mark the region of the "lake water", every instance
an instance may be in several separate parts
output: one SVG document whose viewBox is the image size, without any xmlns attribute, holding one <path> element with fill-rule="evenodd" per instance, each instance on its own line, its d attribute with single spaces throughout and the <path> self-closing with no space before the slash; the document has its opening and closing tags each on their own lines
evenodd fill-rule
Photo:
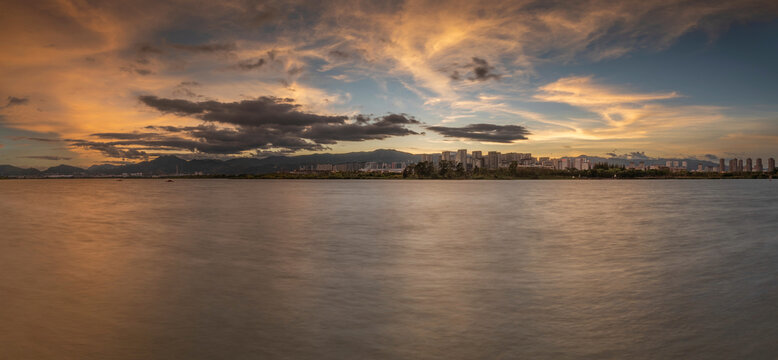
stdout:
<svg viewBox="0 0 778 360">
<path fill-rule="evenodd" d="M 756 180 L 515 181 L 245 180 L 83 180 L 0 180 L 0 359 L 631 359 L 778 359 L 778 181 Z"/>
</svg>

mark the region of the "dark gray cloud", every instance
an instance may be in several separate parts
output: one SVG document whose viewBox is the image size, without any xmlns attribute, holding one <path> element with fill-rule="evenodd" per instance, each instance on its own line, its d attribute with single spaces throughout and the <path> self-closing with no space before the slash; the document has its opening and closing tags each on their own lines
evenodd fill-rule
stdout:
<svg viewBox="0 0 778 360">
<path fill-rule="evenodd" d="M 194 56 L 199 54 L 206 55 L 232 54 L 237 48 L 236 43 L 214 43 L 192 44 L 168 43 L 163 40 L 155 44 L 143 43 L 135 45 L 130 52 L 135 57 L 134 64 L 147 65 L 151 63 L 150 58 L 165 59 L 176 59 L 176 61 L 180 61 L 188 57 Z M 147 75 L 152 73 L 151 70 L 132 67 L 121 68 L 125 71 L 135 72 L 141 75 Z"/>
<path fill-rule="evenodd" d="M 510 143 L 519 140 L 526 140 L 528 135 L 532 134 L 524 127 L 519 125 L 499 125 L 480 123 L 482 124 L 473 124 L 462 127 L 429 126 L 427 129 L 437 132 L 445 137 L 460 138 L 481 141 L 504 143 Z"/>
<path fill-rule="evenodd" d="M 138 47 L 138 52 L 141 54 L 152 54 L 156 55 L 161 54 L 164 52 L 161 48 L 148 44 L 140 44 Z"/>
<path fill-rule="evenodd" d="M 200 87 L 200 83 L 193 81 L 184 81 L 177 85 L 173 92 L 174 95 L 200 99 L 205 98 L 205 96 L 195 93 L 192 88 Z"/>
<path fill-rule="evenodd" d="M 329 51 L 329 55 L 333 56 L 333 57 L 345 60 L 345 59 L 349 59 L 351 56 L 348 52 L 341 50 L 336 50 L 338 49 L 334 50 Z"/>
<path fill-rule="evenodd" d="M 288 75 L 293 76 L 302 73 L 305 69 L 305 67 L 303 66 L 295 66 L 286 71 Z"/>
<path fill-rule="evenodd" d="M 647 160 L 654 159 L 649 156 L 644 153 L 646 152 L 640 152 L 638 151 L 621 154 L 617 154 L 614 149 L 614 152 L 605 153 L 610 157 L 613 158 L 630 159 L 643 160 Z"/>
<path fill-rule="evenodd" d="M 147 159 L 148 155 L 146 152 L 136 149 L 121 148 L 113 144 L 107 143 L 89 141 L 77 139 L 67 139 L 73 147 L 79 147 L 90 150 L 100 151 L 104 156 L 109 157 L 127 159 Z"/>
<path fill-rule="evenodd" d="M 477 57 L 473 57 L 472 62 L 460 68 L 466 73 L 462 74 L 458 69 L 454 71 L 449 75 L 452 80 L 461 80 L 465 79 L 472 81 L 484 81 L 492 79 L 499 80 L 501 75 L 494 72 L 495 68 L 489 64 L 487 60 Z M 464 76 L 469 73 L 469 76 Z"/>
<path fill-rule="evenodd" d="M 266 62 L 264 58 L 259 58 L 261 59 L 253 60 L 245 60 L 238 63 L 238 67 L 243 70 L 251 70 L 262 67 Z"/>
<path fill-rule="evenodd" d="M 713 161 L 718 159 L 718 156 L 711 154 L 705 154 L 704 157 L 705 159 Z"/>
<path fill-rule="evenodd" d="M 390 114 L 376 117 L 359 115 L 351 119 L 346 116 L 321 115 L 305 112 L 292 99 L 271 97 L 264 97 L 236 102 L 202 101 L 198 102 L 179 99 L 169 99 L 152 96 L 140 96 L 140 102 L 161 112 L 204 120 L 202 124 L 195 126 L 146 126 L 142 132 L 115 133 L 96 133 L 91 135 L 96 140 L 69 140 L 72 146 L 100 151 L 108 157 L 137 158 L 148 156 L 148 151 L 187 151 L 206 154 L 227 155 L 251 151 L 258 153 L 290 153 L 302 150 L 315 151 L 327 149 L 326 145 L 331 145 L 341 141 L 355 141 L 380 140 L 395 136 L 403 136 L 420 134 L 406 126 L 422 124 L 418 120 L 405 114 Z"/>
<path fill-rule="evenodd" d="M 91 136 L 104 139 L 113 139 L 132 140 L 153 138 L 153 137 L 159 135 L 155 133 L 96 133 L 91 135 Z"/>
<path fill-rule="evenodd" d="M 136 74 L 144 76 L 149 75 L 153 73 L 150 69 L 140 68 L 134 65 L 128 65 L 130 66 L 125 66 L 120 68 L 121 71 L 132 73 L 136 73 Z"/>
<path fill-rule="evenodd" d="M 23 105 L 29 102 L 29 98 L 23 98 L 11 96 L 10 95 L 7 99 L 7 103 L 6 107 L 9 107 L 19 105 Z"/>
<path fill-rule="evenodd" d="M 58 161 L 63 160 L 69 160 L 73 159 L 70 157 L 52 156 L 46 155 L 43 155 L 39 156 L 22 156 L 21 158 L 33 159 L 46 160 Z"/>
<path fill-rule="evenodd" d="M 255 26 L 262 26 L 273 21 L 277 16 L 277 10 L 273 8 L 269 8 L 265 10 L 257 10 L 255 14 L 252 15 L 250 19 L 250 23 Z"/>
<path fill-rule="evenodd" d="M 35 141 L 42 142 L 59 142 L 63 140 L 59 139 L 43 138 L 35 137 L 24 137 L 19 139 L 22 139 Z"/>
<path fill-rule="evenodd" d="M 168 47 L 178 50 L 195 53 L 207 53 L 230 52 L 238 49 L 234 43 L 210 43 L 208 44 L 197 44 L 193 45 L 187 44 L 169 44 Z"/>
<path fill-rule="evenodd" d="M 628 158 L 633 159 L 649 159 L 652 158 L 648 156 L 644 153 L 646 152 L 631 152 L 628 154 Z"/>
<path fill-rule="evenodd" d="M 348 116 L 330 116 L 307 113 L 300 110 L 300 105 L 294 103 L 294 99 L 270 97 L 260 97 L 254 100 L 245 100 L 238 102 L 229 102 L 207 101 L 195 102 L 186 100 L 159 98 L 155 96 L 140 96 L 140 101 L 146 105 L 164 113 L 171 113 L 181 116 L 193 116 L 209 122 L 217 122 L 227 124 L 246 126 L 274 125 L 281 126 L 307 126 L 320 123 L 329 124 L 341 124 L 346 122 Z"/>
<path fill-rule="evenodd" d="M 468 79 L 474 81 L 483 81 L 491 79 L 499 79 L 501 75 L 494 73 L 494 67 L 489 65 L 487 61 L 483 59 L 476 57 L 472 57 L 473 63 L 473 76 Z"/>
</svg>

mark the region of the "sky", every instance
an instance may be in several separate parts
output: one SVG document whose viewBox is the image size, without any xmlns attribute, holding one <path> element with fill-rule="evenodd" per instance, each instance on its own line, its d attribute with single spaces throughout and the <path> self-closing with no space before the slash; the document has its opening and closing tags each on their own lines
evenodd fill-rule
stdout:
<svg viewBox="0 0 778 360">
<path fill-rule="evenodd" d="M 225 158 L 394 149 L 418 154 L 460 149 L 509 152 L 530 152 L 537 156 L 630 156 L 709 158 L 778 157 L 778 1 L 313 1 L 192 1 L 2 0 L 0 10 L 0 163 L 43 168 L 61 163 L 76 165 L 136 162 L 171 153 L 187 158 Z"/>
</svg>

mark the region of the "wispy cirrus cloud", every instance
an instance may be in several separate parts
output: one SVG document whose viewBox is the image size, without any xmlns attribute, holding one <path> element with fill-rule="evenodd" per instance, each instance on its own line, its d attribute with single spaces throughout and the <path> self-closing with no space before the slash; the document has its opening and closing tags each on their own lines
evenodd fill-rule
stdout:
<svg viewBox="0 0 778 360">
<path fill-rule="evenodd" d="M 558 80 L 540 87 L 539 92 L 535 94 L 534 98 L 542 101 L 564 103 L 576 106 L 595 108 L 606 107 L 616 104 L 638 104 L 652 101 L 672 99 L 680 96 L 677 92 L 647 93 L 631 92 L 625 89 L 621 89 L 616 86 L 610 86 L 596 82 L 592 76 L 582 76 L 580 77 L 570 77 L 558 79 Z"/>
<path fill-rule="evenodd" d="M 560 103 L 580 108 L 596 115 L 594 118 L 568 118 L 567 120 L 575 131 L 567 135 L 571 137 L 579 137 L 592 139 L 615 138 L 637 138 L 648 137 L 652 134 L 674 128 L 681 128 L 721 120 L 723 107 L 713 106 L 668 105 L 662 102 L 682 96 L 673 91 L 649 93 L 632 91 L 623 87 L 599 83 L 591 76 L 562 78 L 540 87 L 534 97 L 537 101 Z M 558 137 L 566 134 L 557 134 Z"/>
</svg>

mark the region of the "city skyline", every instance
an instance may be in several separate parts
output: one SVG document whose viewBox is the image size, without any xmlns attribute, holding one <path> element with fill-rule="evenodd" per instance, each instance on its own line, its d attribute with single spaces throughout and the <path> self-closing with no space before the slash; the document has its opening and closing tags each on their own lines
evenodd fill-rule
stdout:
<svg viewBox="0 0 778 360">
<path fill-rule="evenodd" d="M 401 173 L 408 166 L 427 162 L 435 168 L 443 167 L 442 162 L 447 162 L 452 168 L 459 169 L 460 164 L 464 172 L 476 172 L 480 169 L 487 170 L 495 170 L 513 167 L 542 168 L 557 170 L 593 170 L 597 165 L 620 166 L 624 169 L 645 171 L 654 170 L 676 172 L 705 173 L 775 173 L 775 160 L 772 156 L 763 162 L 763 158 L 731 159 L 713 159 L 683 158 L 679 159 L 653 158 L 641 153 L 634 153 L 629 156 L 604 158 L 584 155 L 559 157 L 535 156 L 531 153 L 488 151 L 484 156 L 484 151 L 478 150 L 459 149 L 455 151 L 442 150 L 438 153 L 416 154 L 405 153 L 389 149 L 381 149 L 370 152 L 362 152 L 342 154 L 311 154 L 333 156 L 344 155 L 348 157 L 355 155 L 363 159 L 359 161 L 347 160 L 343 158 L 339 161 L 293 160 L 302 165 L 298 168 L 278 167 L 279 160 L 268 162 L 264 165 L 273 165 L 270 171 L 251 170 L 259 174 L 274 172 L 278 173 L 293 172 L 387 172 Z M 26 168 L 0 163 L 0 177 L 57 177 L 81 174 L 85 176 L 99 176 L 113 174 L 122 167 L 110 164 L 94 164 L 88 168 L 80 168 L 65 164 L 43 168 Z M 180 165 L 175 165 L 175 173 L 164 173 L 168 175 L 225 175 L 228 173 L 196 170 L 192 172 L 181 171 Z M 146 159 L 142 162 L 124 164 L 132 166 L 161 160 L 188 161 L 172 155 L 163 155 L 151 162 Z M 233 158 L 228 160 L 244 160 L 293 159 L 307 157 L 303 156 L 256 158 Z M 403 157 L 396 161 L 383 161 L 378 159 L 388 154 Z M 137 176 L 149 176 L 142 172 L 131 172 L 124 175 Z M 191 161 L 212 161 L 191 157 Z"/>
<path fill-rule="evenodd" d="M 527 153 L 556 158 L 579 155 L 625 157 L 638 153 L 660 158 L 744 159 L 743 169 L 778 153 L 778 66 L 778 52 L 773 43 L 778 34 L 778 3 L 767 1 L 710 2 L 636 1 L 613 3 L 594 1 L 572 4 L 511 1 L 485 3 L 405 1 L 259 2 L 236 0 L 214 3 L 191 0 L 164 2 L 142 0 L 122 2 L 65 0 L 32 2 L 6 1 L 0 12 L 0 30 L 7 36 L 0 49 L 0 164 L 42 168 L 62 163 L 77 165 L 134 163 L 161 155 L 221 159 L 319 153 L 342 153 L 387 148 L 418 154 L 447 149 L 479 148 L 487 158 L 489 152 Z"/>
</svg>

